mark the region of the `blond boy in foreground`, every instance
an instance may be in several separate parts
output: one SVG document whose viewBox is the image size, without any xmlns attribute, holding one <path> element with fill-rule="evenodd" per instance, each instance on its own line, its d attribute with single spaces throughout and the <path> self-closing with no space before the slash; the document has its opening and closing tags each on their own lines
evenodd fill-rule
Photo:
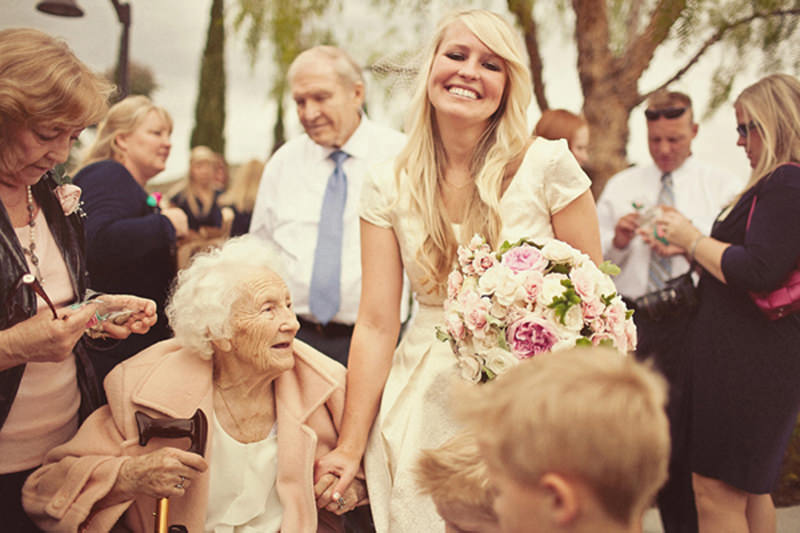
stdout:
<svg viewBox="0 0 800 533">
<path fill-rule="evenodd" d="M 417 477 L 423 492 L 431 495 L 438 513 L 445 520 L 445 533 L 500 533 L 500 527 L 493 506 L 495 492 L 490 486 L 487 467 L 481 456 L 477 442 L 471 434 L 462 433 L 452 438 L 439 448 L 421 451 L 417 467 Z"/>
<path fill-rule="evenodd" d="M 633 533 L 641 531 L 642 515 L 666 478 L 670 444 L 667 418 L 665 413 L 666 385 L 664 379 L 648 366 L 611 350 L 584 347 L 562 352 L 543 354 L 523 363 L 492 383 L 462 391 L 458 401 L 461 417 L 475 433 L 489 469 L 489 476 L 497 492 L 494 506 L 503 532 Z"/>
</svg>

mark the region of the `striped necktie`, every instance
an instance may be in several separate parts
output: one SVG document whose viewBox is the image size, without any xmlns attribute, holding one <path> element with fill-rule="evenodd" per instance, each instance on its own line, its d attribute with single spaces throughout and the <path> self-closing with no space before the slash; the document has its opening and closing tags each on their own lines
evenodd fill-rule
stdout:
<svg viewBox="0 0 800 533">
<path fill-rule="evenodd" d="M 672 278 L 672 264 L 671 257 L 663 257 L 651 249 L 648 273 L 648 291 L 653 291 L 662 289 L 665 285 L 665 281 Z M 657 201 L 657 205 L 674 206 L 674 199 L 673 182 L 671 173 L 667 172 L 662 175 L 661 180 L 661 187 Z"/>
</svg>

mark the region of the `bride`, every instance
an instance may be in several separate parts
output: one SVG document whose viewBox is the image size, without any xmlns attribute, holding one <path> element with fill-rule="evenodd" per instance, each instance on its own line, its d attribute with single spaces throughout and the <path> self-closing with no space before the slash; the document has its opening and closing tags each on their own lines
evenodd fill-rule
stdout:
<svg viewBox="0 0 800 533">
<path fill-rule="evenodd" d="M 341 494 L 353 479 L 363 456 L 376 531 L 444 531 L 444 526 L 429 497 L 421 495 L 415 480 L 413 467 L 420 449 L 437 447 L 457 432 L 458 425 L 448 412 L 448 383 L 459 373 L 449 345 L 435 340 L 435 325 L 443 323 L 442 304 L 458 244 L 467 242 L 476 233 L 482 233 L 494 249 L 506 239 L 555 237 L 588 254 L 598 264 L 601 260 L 601 247 L 594 201 L 589 190 L 590 182 L 568 150 L 566 142 L 529 138 L 526 115 L 532 89 L 522 45 L 513 28 L 498 15 L 481 9 L 452 14 L 441 21 L 421 72 L 409 115 L 408 143 L 396 160 L 375 169 L 365 183 L 361 201 L 362 297 L 351 347 L 344 418 L 337 448 L 319 460 L 316 475 L 331 473 L 341 477 L 334 490 Z M 408 273 L 420 310 L 396 350 L 403 269 Z"/>
</svg>

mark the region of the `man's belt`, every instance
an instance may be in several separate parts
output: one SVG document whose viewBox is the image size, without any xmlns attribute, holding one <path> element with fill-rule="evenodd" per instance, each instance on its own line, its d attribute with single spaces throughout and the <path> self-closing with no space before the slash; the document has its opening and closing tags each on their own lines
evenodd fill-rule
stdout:
<svg viewBox="0 0 800 533">
<path fill-rule="evenodd" d="M 307 330 L 312 330 L 325 337 L 331 338 L 340 337 L 351 337 L 355 326 L 346 324 L 334 322 L 330 322 L 324 325 L 298 317 L 301 328 L 305 328 Z"/>
</svg>

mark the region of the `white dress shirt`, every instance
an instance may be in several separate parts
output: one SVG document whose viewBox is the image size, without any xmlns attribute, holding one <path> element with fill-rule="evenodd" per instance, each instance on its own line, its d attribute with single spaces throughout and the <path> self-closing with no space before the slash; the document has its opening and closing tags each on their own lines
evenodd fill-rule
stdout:
<svg viewBox="0 0 800 533">
<path fill-rule="evenodd" d="M 635 211 L 634 203 L 640 206 L 640 213 L 656 204 L 661 185 L 662 171 L 652 164 L 644 167 L 632 167 L 618 173 L 609 181 L 598 200 L 597 207 L 602 243 L 605 258 L 617 264 L 622 272 L 614 279 L 620 294 L 630 298 L 636 298 L 647 292 L 650 247 L 637 234 L 626 248 L 620 250 L 613 245 L 614 229 L 620 217 Z M 674 207 L 690 220 L 704 234 L 709 235 L 714 220 L 720 212 L 744 186 L 744 181 L 722 170 L 709 166 L 690 156 L 681 167 L 672 172 L 674 199 Z M 677 276 L 687 271 L 689 266 L 682 253 L 672 257 L 672 275 Z"/>
<path fill-rule="evenodd" d="M 305 134 L 283 145 L 267 163 L 260 183 L 249 232 L 275 245 L 283 262 L 284 278 L 291 293 L 296 314 L 316 322 L 309 310 L 309 291 L 315 252 L 320 212 L 327 182 L 335 167 L 334 163 L 329 157 L 333 149 L 320 146 Z M 342 246 L 341 297 L 339 310 L 332 321 L 352 325 L 356 319 L 360 296 L 361 269 L 359 215 L 358 211 L 361 188 L 367 171 L 374 164 L 393 158 L 405 145 L 405 136 L 399 132 L 372 122 L 362 113 L 360 124 L 341 149 L 350 156 L 342 163 L 347 179 L 347 197 L 344 214 L 344 232 Z"/>
</svg>

